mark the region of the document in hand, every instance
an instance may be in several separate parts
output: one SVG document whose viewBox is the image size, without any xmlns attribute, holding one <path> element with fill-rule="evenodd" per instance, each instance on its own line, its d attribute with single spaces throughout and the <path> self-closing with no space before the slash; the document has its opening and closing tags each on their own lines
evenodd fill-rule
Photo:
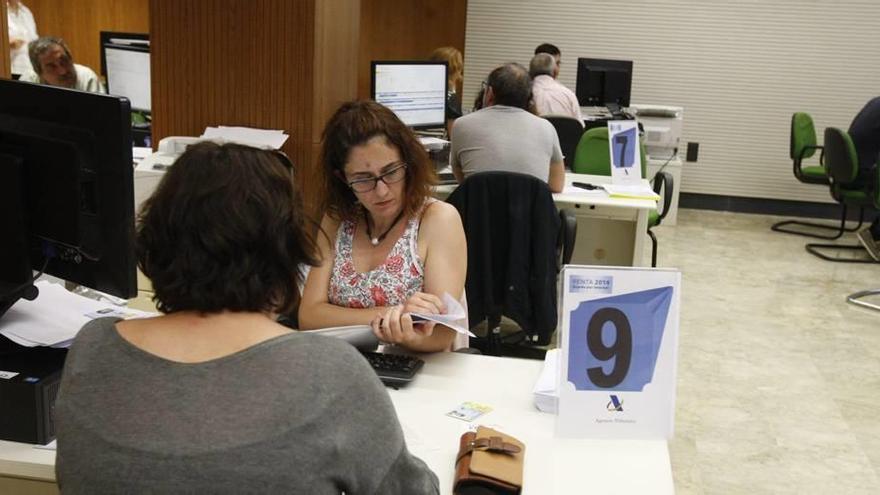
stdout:
<svg viewBox="0 0 880 495">
<path fill-rule="evenodd" d="M 661 199 L 659 195 L 653 191 L 648 184 L 635 184 L 629 185 L 603 184 L 602 186 L 607 192 L 609 197 L 616 198 L 639 199 L 644 199 L 658 201 Z"/>
<path fill-rule="evenodd" d="M 468 335 L 472 337 L 477 337 L 468 329 L 467 312 L 463 306 L 448 293 L 444 293 L 442 299 L 447 309 L 447 314 L 434 314 L 412 313 L 412 316 L 435 322 L 448 327 L 459 333 Z"/>
</svg>

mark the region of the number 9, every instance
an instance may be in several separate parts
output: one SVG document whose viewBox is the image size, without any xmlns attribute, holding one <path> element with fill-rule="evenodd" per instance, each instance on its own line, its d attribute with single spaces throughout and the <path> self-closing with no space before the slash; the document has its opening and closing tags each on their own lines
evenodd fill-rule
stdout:
<svg viewBox="0 0 880 495">
<path fill-rule="evenodd" d="M 623 382 L 628 373 L 631 362 L 632 352 L 632 331 L 627 316 L 621 311 L 614 308 L 602 308 L 595 312 L 588 324 L 587 345 L 589 350 L 595 358 L 601 361 L 608 361 L 614 358 L 614 366 L 609 374 L 605 374 L 602 366 L 586 369 L 590 381 L 598 387 L 605 388 L 612 388 Z M 606 323 L 614 324 L 616 337 L 612 346 L 605 346 L 602 337 L 602 330 Z"/>
</svg>

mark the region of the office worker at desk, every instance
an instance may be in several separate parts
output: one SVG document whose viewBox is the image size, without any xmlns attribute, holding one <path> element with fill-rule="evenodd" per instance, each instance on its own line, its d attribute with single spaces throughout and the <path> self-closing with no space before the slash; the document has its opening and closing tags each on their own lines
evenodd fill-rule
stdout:
<svg viewBox="0 0 880 495">
<path fill-rule="evenodd" d="M 143 208 L 137 233 L 139 267 L 152 281 L 161 317 L 135 320 L 97 319 L 84 326 L 69 352 L 56 408 L 58 448 L 55 470 L 63 493 L 306 493 L 313 494 L 438 493 L 436 476 L 407 450 L 390 398 L 371 369 L 352 347 L 340 340 L 292 331 L 274 321 L 273 314 L 292 307 L 297 300 L 298 263 L 313 264 L 317 249 L 309 238 L 289 167 L 275 153 L 233 144 L 199 143 L 190 147 L 169 170 Z"/>
<path fill-rule="evenodd" d="M 85 66 L 74 63 L 72 55 L 65 41 L 61 38 L 46 36 L 33 41 L 27 46 L 32 69 L 22 74 L 20 80 L 24 81 L 68 88 L 97 93 L 105 93 L 104 87 L 93 70 Z"/>
<path fill-rule="evenodd" d="M 583 120 L 576 94 L 556 80 L 560 69 L 552 55 L 545 53 L 538 53 L 532 59 L 529 66 L 530 75 L 533 79 L 533 98 L 538 115 L 561 115 L 575 118 L 583 127 Z"/>
<path fill-rule="evenodd" d="M 852 122 L 848 131 L 855 147 L 859 163 L 859 170 L 854 187 L 860 187 L 875 178 L 880 166 L 880 97 L 874 97 L 861 109 Z M 871 225 L 858 233 L 858 238 L 872 258 L 876 261 L 880 261 L 880 214 L 877 214 Z M 875 179 L 874 184 L 878 183 Z"/>
<path fill-rule="evenodd" d="M 519 64 L 509 63 L 492 70 L 486 82 L 482 109 L 457 119 L 454 123 L 451 144 L 451 161 L 453 172 L 460 183 L 471 174 L 489 171 L 503 171 L 529 174 L 547 182 L 551 191 L 560 193 L 564 187 L 565 175 L 563 157 L 556 131 L 550 122 L 533 114 L 529 110 L 532 93 L 532 81 L 527 70 Z"/>
<path fill-rule="evenodd" d="M 465 346 L 467 338 L 446 327 L 422 323 L 414 325 L 409 312 L 436 314 L 447 310 L 440 297 L 445 293 L 456 299 L 462 298 L 467 266 L 465 237 L 459 215 L 453 206 L 431 199 L 431 186 L 434 179 L 433 165 L 416 137 L 389 109 L 371 100 L 344 103 L 331 118 L 324 129 L 321 159 L 324 171 L 325 197 L 322 229 L 326 236 L 317 237 L 321 255 L 320 265 L 310 270 L 299 311 L 299 322 L 302 329 L 361 324 L 371 325 L 379 340 L 419 351 L 440 351 Z"/>
</svg>

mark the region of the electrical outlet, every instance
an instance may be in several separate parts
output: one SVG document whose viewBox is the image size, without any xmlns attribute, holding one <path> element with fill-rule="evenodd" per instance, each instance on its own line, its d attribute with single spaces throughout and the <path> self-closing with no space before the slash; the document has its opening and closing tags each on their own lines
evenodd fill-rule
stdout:
<svg viewBox="0 0 880 495">
<path fill-rule="evenodd" d="M 698 158 L 699 143 L 695 142 L 688 142 L 686 152 L 686 162 L 696 162 Z"/>
</svg>

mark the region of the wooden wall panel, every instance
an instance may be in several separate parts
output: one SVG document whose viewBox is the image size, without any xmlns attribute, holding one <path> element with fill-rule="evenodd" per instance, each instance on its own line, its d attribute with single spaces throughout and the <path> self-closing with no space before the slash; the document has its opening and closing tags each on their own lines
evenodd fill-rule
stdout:
<svg viewBox="0 0 880 495">
<path fill-rule="evenodd" d="M 440 2 L 429 0 L 361 0 L 360 45 L 358 67 L 358 97 L 369 98 L 370 88 L 370 60 L 411 59 L 426 59 L 435 48 L 442 46 L 454 46 L 464 53 L 467 0 L 450 0 L 446 2 Z"/>
<path fill-rule="evenodd" d="M 145 33 L 149 32 L 149 0 L 77 0 L 73 1 L 51 0 L 23 0 L 34 16 L 40 36 L 59 36 L 66 41 L 77 63 L 88 66 L 100 74 L 100 56 L 99 31 L 116 31 Z"/>
<path fill-rule="evenodd" d="M 0 77 L 9 79 L 10 75 L 11 64 L 8 37 L 7 12 L 7 2 L 0 2 Z"/>
<path fill-rule="evenodd" d="M 200 135 L 206 126 L 229 125 L 284 130 L 290 137 L 283 149 L 292 158 L 307 203 L 314 203 L 317 191 L 315 176 L 316 151 L 324 121 L 340 102 L 355 97 L 354 71 L 340 61 L 356 59 L 358 0 L 288 1 L 282 0 L 150 0 L 152 54 L 153 142 L 170 135 Z"/>
</svg>

